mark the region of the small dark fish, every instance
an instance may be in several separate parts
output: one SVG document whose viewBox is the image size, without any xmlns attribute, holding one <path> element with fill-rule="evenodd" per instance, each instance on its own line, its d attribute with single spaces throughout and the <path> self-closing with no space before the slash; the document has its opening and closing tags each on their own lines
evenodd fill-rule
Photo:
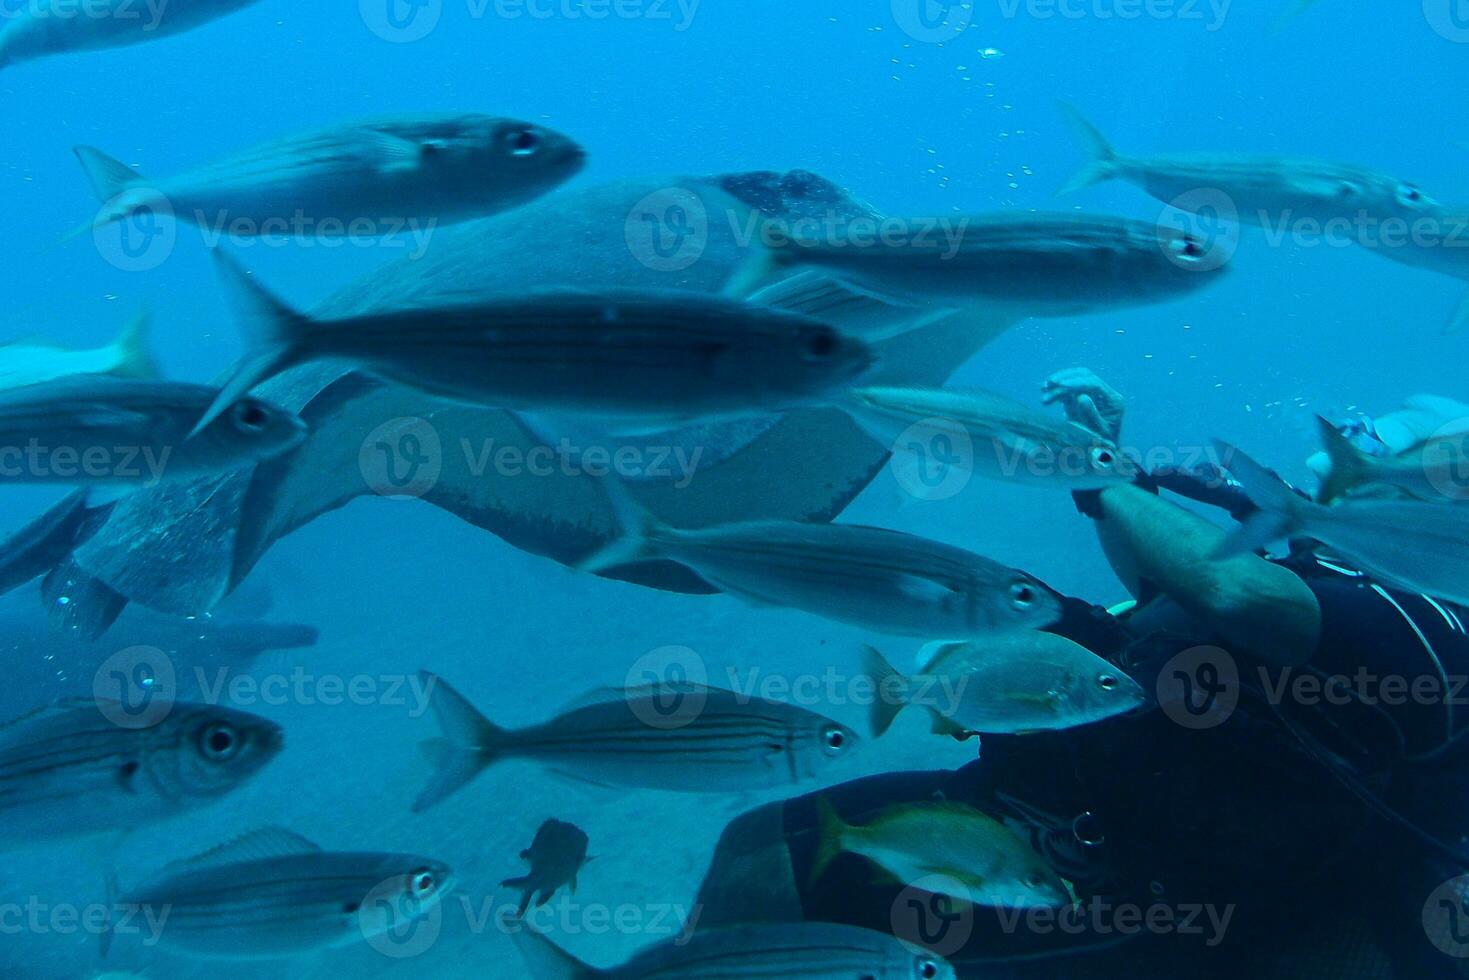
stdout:
<svg viewBox="0 0 1469 980">
<path fill-rule="evenodd" d="M 583 168 L 585 152 L 573 139 L 544 127 L 512 119 L 470 114 L 387 118 L 340 125 L 275 141 L 169 178 L 153 181 L 91 146 L 75 148 L 96 196 L 106 207 L 89 227 L 99 227 L 144 211 L 172 215 L 209 231 L 236 236 L 332 237 L 431 233 L 434 227 L 494 214 L 516 207 L 554 189 Z"/>
<path fill-rule="evenodd" d="M 169 865 L 150 882 L 114 898 L 113 907 L 136 913 L 133 922 L 158 922 L 157 945 L 197 958 L 232 960 L 279 958 L 366 941 L 401 928 L 432 913 L 455 884 L 453 871 L 440 862 L 414 855 L 364 852 L 327 852 L 308 840 L 280 828 L 263 828 L 191 859 Z M 107 953 L 112 931 L 103 934 L 103 955 Z"/>
<path fill-rule="evenodd" d="M 11 848 L 44 839 L 64 839 L 127 830 L 202 807 L 240 788 L 278 755 L 284 742 L 281 728 L 267 720 L 238 710 L 175 702 L 160 721 L 146 727 L 124 727 L 118 721 L 130 716 L 126 705 L 79 699 L 59 702 L 0 727 L 0 847 Z"/>
<path fill-rule="evenodd" d="M 284 453 L 305 441 L 307 427 L 297 416 L 265 401 L 248 396 L 225 406 L 213 423 L 198 430 L 197 418 L 215 399 L 217 389 L 187 383 L 126 379 L 100 375 L 81 375 L 0 392 L 0 483 L 136 486 L 150 486 L 226 472 Z"/>
<path fill-rule="evenodd" d="M 546 723 L 512 731 L 493 724 L 444 680 L 424 672 L 423 680 L 444 736 L 422 745 L 435 773 L 413 807 L 421 813 L 454 793 L 490 766 L 509 758 L 534 759 L 565 775 L 601 785 L 657 789 L 689 793 L 730 793 L 815 780 L 833 763 L 849 755 L 859 739 L 849 728 L 803 708 L 714 688 L 672 686 L 599 692 L 586 704 Z"/>
<path fill-rule="evenodd" d="M 6 26 L 0 32 L 0 68 L 56 54 L 127 46 L 182 33 L 252 5 L 257 0 L 161 0 L 145 3 L 138 0 L 90 0 L 84 5 L 55 0 L 29 0 L 17 9 L 8 9 L 3 19 Z"/>
<path fill-rule="evenodd" d="M 347 359 L 368 371 L 433 394 L 468 403 L 522 411 L 590 415 L 600 423 L 669 424 L 717 417 L 744 416 L 818 403 L 827 393 L 856 379 L 874 362 L 870 347 L 804 315 L 716 297 L 670 291 L 557 292 L 489 300 L 465 306 L 418 309 L 329 320 L 300 315 L 261 288 L 218 251 L 221 274 L 245 313 L 245 324 L 254 341 L 201 424 L 208 425 L 221 409 L 255 386 L 293 366 L 326 358 Z"/>
<path fill-rule="evenodd" d="M 540 827 L 530 848 L 522 851 L 520 857 L 530 863 L 531 869 L 527 875 L 502 881 L 500 886 L 522 890 L 522 899 L 516 915 L 523 917 L 533 901 L 538 907 L 546 905 L 561 887 L 566 887 L 575 894 L 578 874 L 588 861 L 589 839 L 585 833 L 572 824 L 550 818 Z"/>
<path fill-rule="evenodd" d="M 534 980 L 774 980 L 956 980 L 956 970 L 940 956 L 905 943 L 889 934 L 847 925 L 816 922 L 801 923 L 740 926 L 695 932 L 640 952 L 624 964 L 603 970 L 574 959 L 548 938 L 528 928 L 516 930 L 512 936 Z"/>
</svg>

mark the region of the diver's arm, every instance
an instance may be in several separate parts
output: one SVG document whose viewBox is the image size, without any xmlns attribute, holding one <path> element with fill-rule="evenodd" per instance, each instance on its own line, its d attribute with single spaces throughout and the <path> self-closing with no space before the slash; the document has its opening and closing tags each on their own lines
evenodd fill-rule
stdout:
<svg viewBox="0 0 1469 980">
<path fill-rule="evenodd" d="M 1098 531 L 1113 566 L 1144 580 L 1228 638 L 1259 657 L 1281 665 L 1300 665 L 1310 660 L 1318 646 L 1321 627 L 1320 608 L 1311 590 L 1292 572 L 1251 554 L 1218 560 L 1209 557 L 1226 536 L 1222 529 L 1174 504 L 1135 486 L 1116 486 L 1101 493 Z"/>
</svg>

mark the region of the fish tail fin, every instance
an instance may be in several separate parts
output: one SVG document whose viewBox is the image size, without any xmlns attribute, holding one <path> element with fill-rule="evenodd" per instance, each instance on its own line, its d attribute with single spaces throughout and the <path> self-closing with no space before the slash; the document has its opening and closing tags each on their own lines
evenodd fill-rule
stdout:
<svg viewBox="0 0 1469 980">
<path fill-rule="evenodd" d="M 1215 448 L 1219 459 L 1259 510 L 1244 521 L 1238 532 L 1223 542 L 1210 557 L 1220 559 L 1254 552 L 1276 539 L 1292 532 L 1299 524 L 1302 509 L 1311 505 L 1293 491 L 1284 481 L 1247 455 L 1227 443 L 1216 441 Z"/>
<path fill-rule="evenodd" d="M 872 680 L 877 693 L 870 710 L 870 723 L 874 738 L 882 737 L 891 727 L 898 716 L 907 705 L 908 685 L 906 677 L 894 668 L 876 648 L 869 645 L 863 647 L 864 670 Z"/>
<path fill-rule="evenodd" d="M 150 307 L 144 303 L 114 342 L 113 347 L 118 356 L 118 364 L 112 373 L 131 378 L 154 378 L 159 376 L 158 366 L 149 349 L 148 338 L 152 320 Z"/>
<path fill-rule="evenodd" d="M 1469 293 L 1466 293 L 1450 320 L 1445 326 L 1443 331 L 1445 335 L 1459 333 L 1469 326 Z"/>
<path fill-rule="evenodd" d="M 433 771 L 431 779 L 412 806 L 413 813 L 422 812 L 438 804 L 471 781 L 501 755 L 509 741 L 509 733 L 488 720 L 448 683 L 427 671 L 419 675 L 429 693 L 430 703 L 442 732 L 442 737 L 422 743 L 422 749 Z"/>
<path fill-rule="evenodd" d="M 1070 120 L 1086 147 L 1091 157 L 1090 163 L 1075 175 L 1057 193 L 1058 197 L 1113 179 L 1117 171 L 1118 156 L 1110 142 L 1079 110 L 1069 103 L 1059 102 L 1060 107 Z"/>
<path fill-rule="evenodd" d="M 77 145 L 74 151 L 97 199 L 102 202 L 107 202 L 125 190 L 144 181 L 140 174 L 125 164 L 91 146 Z"/>
<path fill-rule="evenodd" d="M 845 850 L 845 834 L 849 828 L 825 796 L 816 799 L 817 815 L 817 851 L 812 865 L 810 882 L 814 884 L 822 878 L 831 865 Z"/>
<path fill-rule="evenodd" d="M 248 352 L 235 367 L 206 413 L 190 434 L 196 434 L 217 418 L 225 409 L 257 386 L 295 363 L 300 345 L 310 330 L 312 322 L 310 318 L 296 311 L 246 274 L 242 268 L 217 248 L 214 254 L 220 277 L 231 298 L 247 340 Z"/>
<path fill-rule="evenodd" d="M 1318 416 L 1317 421 L 1324 448 L 1330 462 L 1330 469 L 1323 481 L 1318 498 L 1321 503 L 1331 503 L 1364 481 L 1366 455 L 1346 438 L 1330 421 Z"/>
<path fill-rule="evenodd" d="M 613 474 L 601 481 L 613 513 L 615 537 L 612 541 L 577 564 L 577 569 L 594 575 L 618 566 L 635 562 L 650 556 L 652 549 L 651 541 L 656 531 L 662 526 L 660 522 L 640 506 L 632 497 L 626 486 Z"/>
<path fill-rule="evenodd" d="M 603 971 L 598 970 L 577 959 L 562 949 L 546 936 L 526 926 L 512 932 L 511 936 L 527 968 L 526 975 L 537 980 L 590 980 L 604 975 Z"/>
</svg>

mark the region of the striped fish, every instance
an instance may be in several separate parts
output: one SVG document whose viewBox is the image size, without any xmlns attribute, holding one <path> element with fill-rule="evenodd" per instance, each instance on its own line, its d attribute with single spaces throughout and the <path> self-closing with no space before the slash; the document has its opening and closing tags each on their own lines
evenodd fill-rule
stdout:
<svg viewBox="0 0 1469 980">
<path fill-rule="evenodd" d="M 213 402 L 217 389 L 200 385 L 96 375 L 78 375 L 0 392 L 0 483 L 148 486 L 222 473 L 286 452 L 306 439 L 306 426 L 297 415 L 251 396 L 226 405 L 211 425 L 191 433 L 200 414 Z"/>
<path fill-rule="evenodd" d="M 959 640 L 1052 625 L 1060 618 L 1060 601 L 1034 577 L 966 550 L 904 532 L 867 526 L 776 521 L 746 522 L 694 530 L 671 528 L 640 509 L 617 481 L 604 481 L 621 526 L 619 539 L 581 564 L 583 571 L 598 572 L 659 557 L 685 565 L 714 587 L 758 605 L 792 608 L 891 635 L 917 636 L 932 640 Z"/>
<path fill-rule="evenodd" d="M 819 400 L 829 391 L 854 380 L 871 365 L 874 356 L 866 343 L 844 336 L 828 325 L 798 314 L 700 294 L 664 291 L 557 292 L 450 307 L 406 311 L 319 321 L 294 312 L 257 285 L 220 253 L 216 253 L 224 281 L 231 287 L 256 338 L 205 419 L 258 384 L 288 368 L 323 358 L 341 358 L 374 373 L 445 398 L 517 411 L 590 415 L 600 423 L 669 424 L 782 410 Z"/>
<path fill-rule="evenodd" d="M 99 227 L 147 211 L 169 215 L 221 234 L 326 237 L 419 233 L 434 227 L 509 210 L 553 189 L 582 169 L 586 154 L 573 139 L 544 127 L 512 119 L 469 114 L 406 116 L 353 122 L 284 138 L 165 179 L 151 180 L 93 147 L 76 147 L 77 156 L 103 210 L 87 228 Z"/>
<path fill-rule="evenodd" d="M 28 845 L 36 841 L 79 837 L 127 830 L 202 807 L 240 788 L 278 755 L 284 742 L 281 728 L 261 717 L 222 707 L 174 703 L 160 721 L 145 727 L 124 727 L 129 716 L 121 704 L 106 701 L 72 700 L 50 705 L 0 728 L 0 848 Z M 150 721 L 153 707 L 139 721 Z"/>
<path fill-rule="evenodd" d="M 526 928 L 511 934 L 534 980 L 736 980 L 743 978 L 779 978 L 793 980 L 955 980 L 955 969 L 943 958 L 900 942 L 892 936 L 855 926 L 813 922 L 808 923 L 744 926 L 702 932 L 645 950 L 623 965 L 606 970 L 596 969 L 570 956 L 545 936 Z"/>
<path fill-rule="evenodd" d="M 22 4 L 7 4 L 0 32 L 0 68 L 57 54 L 127 46 L 182 33 L 254 4 L 258 0 L 169 0 L 165 3 L 147 3 L 136 0 L 91 0 L 84 6 L 68 0 L 30 0 Z"/>
<path fill-rule="evenodd" d="M 191 859 L 169 865 L 151 881 L 128 893 L 112 895 L 113 927 L 102 936 L 105 957 L 114 935 L 120 936 L 157 922 L 157 935 L 142 935 L 142 941 L 198 958 L 235 960 L 277 958 L 384 937 L 440 912 L 440 902 L 454 885 L 454 873 L 440 862 L 413 855 L 367 852 L 328 852 L 292 832 L 275 827 L 260 829 Z"/>
<path fill-rule="evenodd" d="M 439 803 L 491 765 L 508 758 L 534 759 L 565 775 L 601 785 L 658 789 L 691 793 L 720 793 L 756 790 L 779 784 L 796 785 L 819 778 L 831 764 L 851 754 L 859 737 L 843 725 L 800 707 L 698 685 L 675 685 L 597 692 L 584 704 L 544 724 L 513 731 L 494 725 L 442 679 L 424 672 L 423 679 L 443 735 L 422 746 L 436 773 L 413 807 L 419 813 Z"/>
<path fill-rule="evenodd" d="M 1212 284 L 1226 271 L 1226 263 L 1210 252 L 1209 243 L 1185 232 L 1120 218 L 1071 214 L 997 215 L 951 218 L 937 231 L 928 220 L 893 221 L 894 231 L 870 242 L 844 240 L 842 233 L 822 238 L 789 237 L 762 245 L 728 283 L 727 294 L 769 300 L 771 283 L 794 280 L 797 284 L 813 272 L 830 284 L 830 297 L 808 287 L 800 290 L 801 302 L 785 304 L 812 315 L 824 308 L 842 309 L 852 292 L 898 306 L 998 309 L 1020 316 L 1067 317 L 1180 299 Z"/>
</svg>

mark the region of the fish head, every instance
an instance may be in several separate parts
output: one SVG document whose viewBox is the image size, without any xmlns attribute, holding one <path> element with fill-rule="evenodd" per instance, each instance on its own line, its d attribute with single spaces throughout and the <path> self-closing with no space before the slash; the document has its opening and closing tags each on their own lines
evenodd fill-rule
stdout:
<svg viewBox="0 0 1469 980">
<path fill-rule="evenodd" d="M 1060 600 L 1052 591 L 1030 575 L 1019 571 L 1012 571 L 1007 580 L 1003 582 L 996 600 L 999 607 L 996 621 L 1002 629 L 1022 630 L 1027 629 L 1040 630 L 1053 625 L 1059 621 L 1062 614 Z"/>
<path fill-rule="evenodd" d="M 572 138 L 543 126 L 519 120 L 489 117 L 467 117 L 453 120 L 450 129 L 425 145 L 433 148 L 425 157 L 425 166 L 451 172 L 459 179 L 484 187 L 501 207 L 538 197 L 576 175 L 586 164 L 586 150 Z"/>
<path fill-rule="evenodd" d="M 780 395 L 795 394 L 812 397 L 822 396 L 856 383 L 876 364 L 877 356 L 873 348 L 863 340 L 849 335 L 828 324 L 799 315 L 770 310 L 761 314 L 775 319 L 774 339 L 753 334 L 739 345 L 742 355 L 755 361 L 740 370 L 757 370 L 766 376 L 772 389 Z M 777 346 L 782 356 L 774 357 Z"/>
<path fill-rule="evenodd" d="M 268 459 L 292 450 L 304 442 L 308 434 L 308 426 L 300 417 L 280 407 L 252 396 L 245 396 L 231 405 L 218 417 L 189 439 L 186 445 L 191 461 L 209 467 Z"/>
<path fill-rule="evenodd" d="M 815 716 L 803 727 L 807 729 L 799 734 L 801 742 L 808 748 L 807 756 L 813 763 L 806 767 L 809 775 L 814 776 L 826 765 L 841 761 L 855 751 L 860 742 L 860 737 L 853 729 L 833 720 Z"/>
<path fill-rule="evenodd" d="M 1061 714 L 1079 724 L 1083 724 L 1123 714 L 1141 707 L 1148 702 L 1148 695 L 1136 681 L 1101 658 L 1097 658 L 1095 662 L 1072 666 L 1056 694 L 1062 704 L 1058 705 Z"/>
<path fill-rule="evenodd" d="M 1150 242 L 1143 242 L 1140 234 L 1125 262 L 1127 275 L 1160 300 L 1186 295 L 1208 287 L 1227 273 L 1237 238 L 1232 226 L 1213 224 L 1207 215 L 1199 215 L 1185 230 L 1158 226 Z"/>
<path fill-rule="evenodd" d="M 456 876 L 448 864 L 415 855 L 383 854 L 377 857 L 365 875 L 376 882 L 369 894 L 358 904 L 358 919 L 364 934 L 369 937 L 404 929 L 434 912 L 458 882 Z"/>
<path fill-rule="evenodd" d="M 1010 903 L 1013 908 L 1060 908 L 1070 904 L 1071 899 L 1065 884 L 1041 857 L 1032 851 L 1018 871 L 1014 881 L 1013 899 Z"/>
<path fill-rule="evenodd" d="M 211 705 L 187 706 L 179 704 L 155 731 L 156 749 L 167 762 L 153 768 L 155 778 L 169 781 L 178 794 L 202 798 L 211 798 L 227 794 L 253 777 L 278 756 L 284 745 L 284 733 L 280 726 L 264 718 L 241 711 Z"/>
<path fill-rule="evenodd" d="M 1083 485 L 1104 487 L 1119 482 L 1129 483 L 1134 481 L 1141 471 L 1136 461 L 1109 442 L 1098 441 L 1090 444 L 1082 444 L 1076 447 L 1079 452 L 1079 470 L 1076 474 L 1077 482 Z"/>
</svg>

